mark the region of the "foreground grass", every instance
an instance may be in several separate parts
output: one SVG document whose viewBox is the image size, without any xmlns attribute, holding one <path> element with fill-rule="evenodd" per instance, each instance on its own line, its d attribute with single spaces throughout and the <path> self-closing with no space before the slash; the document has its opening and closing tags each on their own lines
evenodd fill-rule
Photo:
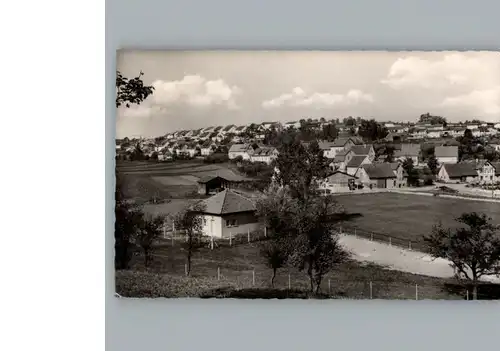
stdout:
<svg viewBox="0 0 500 351">
<path fill-rule="evenodd" d="M 267 268 L 264 261 L 259 254 L 259 243 L 254 243 L 231 247 L 225 247 L 213 250 L 206 248 L 201 249 L 194 254 L 191 276 L 185 277 L 185 254 L 180 248 L 179 242 L 172 247 L 166 245 L 157 249 L 153 264 L 146 270 L 143 265 L 141 256 L 136 256 L 133 261 L 131 271 L 119 271 L 116 275 L 116 289 L 120 295 L 128 297 L 235 297 L 258 298 L 309 298 L 309 281 L 306 274 L 290 267 L 279 269 L 273 288 L 270 282 L 272 275 L 271 269 Z M 322 284 L 320 297 L 363 299 L 370 299 L 370 289 L 372 299 L 416 299 L 416 289 L 418 289 L 418 299 L 462 299 L 463 295 L 449 292 L 444 286 L 452 280 L 429 277 L 391 270 L 372 264 L 365 265 L 352 261 L 343 264 L 326 276 Z"/>
</svg>

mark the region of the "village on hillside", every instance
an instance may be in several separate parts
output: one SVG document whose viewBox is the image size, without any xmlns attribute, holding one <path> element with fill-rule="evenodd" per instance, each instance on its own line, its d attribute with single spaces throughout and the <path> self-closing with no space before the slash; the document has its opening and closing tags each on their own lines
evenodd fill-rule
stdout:
<svg viewBox="0 0 500 351">
<path fill-rule="evenodd" d="M 487 190 L 500 190 L 500 123 L 487 123 L 476 120 L 457 123 L 447 123 L 443 117 L 425 114 L 415 123 L 402 123 L 380 122 L 349 117 L 342 120 L 310 119 L 284 123 L 272 122 L 242 126 L 233 125 L 202 128 L 196 130 L 180 131 L 149 139 L 121 139 L 116 142 L 117 160 L 145 160 L 160 162 L 171 162 L 175 160 L 205 159 L 209 162 L 242 161 L 270 165 L 278 157 L 280 144 L 275 135 L 288 131 L 293 132 L 305 145 L 316 140 L 329 164 L 330 173 L 321 184 L 325 192 L 342 192 L 365 188 L 404 188 L 410 185 L 431 185 L 435 183 L 463 184 Z M 416 174 L 408 174 L 409 168 Z"/>
</svg>

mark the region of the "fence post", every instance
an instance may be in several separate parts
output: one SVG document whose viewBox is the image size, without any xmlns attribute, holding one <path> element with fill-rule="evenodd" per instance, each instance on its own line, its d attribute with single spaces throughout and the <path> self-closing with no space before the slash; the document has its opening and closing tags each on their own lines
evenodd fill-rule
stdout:
<svg viewBox="0 0 500 351">
<path fill-rule="evenodd" d="M 291 278 L 289 273 L 288 276 L 288 289 L 291 290 Z"/>
<path fill-rule="evenodd" d="M 328 280 L 328 290 L 329 296 L 331 293 L 331 282 L 329 278 Z"/>
<path fill-rule="evenodd" d="M 467 287 L 466 294 L 466 299 L 468 302 L 469 298 L 469 292 Z"/>
<path fill-rule="evenodd" d="M 371 233 L 370 240 L 371 241 L 373 241 L 373 233 Z"/>
<path fill-rule="evenodd" d="M 230 232 L 229 237 L 229 244 L 231 248 L 232 245 L 232 232 Z"/>
<path fill-rule="evenodd" d="M 354 236 L 357 237 L 357 231 L 355 227 L 354 230 Z"/>
<path fill-rule="evenodd" d="M 218 267 L 217 270 L 217 280 L 220 280 L 220 267 Z"/>
<path fill-rule="evenodd" d="M 249 242 L 250 244 L 250 231 L 248 228 L 247 233 L 248 244 Z"/>
<path fill-rule="evenodd" d="M 212 251 L 214 248 L 214 239 L 212 234 L 210 241 L 210 247 Z"/>
<path fill-rule="evenodd" d="M 409 250 L 412 250 L 412 245 L 410 240 L 409 243 Z"/>
<path fill-rule="evenodd" d="M 340 234 L 342 234 L 343 233 L 342 228 L 342 226 L 340 226 Z"/>
<path fill-rule="evenodd" d="M 369 282 L 370 295 L 370 299 L 374 298 L 373 297 L 373 290 L 372 281 Z"/>
<path fill-rule="evenodd" d="M 418 300 L 418 284 L 416 284 L 415 287 L 415 299 Z"/>
<path fill-rule="evenodd" d="M 264 236 L 267 237 L 267 226 L 265 226 L 264 231 Z"/>
<path fill-rule="evenodd" d="M 164 221 L 163 224 L 163 238 L 166 239 L 166 221 Z"/>
<path fill-rule="evenodd" d="M 389 246 L 392 246 L 392 239 L 393 238 L 389 237 Z"/>
<path fill-rule="evenodd" d="M 185 275 L 187 276 L 188 275 L 187 262 L 185 265 Z"/>
<path fill-rule="evenodd" d="M 255 268 L 252 272 L 252 284 L 254 287 L 255 283 Z"/>
</svg>

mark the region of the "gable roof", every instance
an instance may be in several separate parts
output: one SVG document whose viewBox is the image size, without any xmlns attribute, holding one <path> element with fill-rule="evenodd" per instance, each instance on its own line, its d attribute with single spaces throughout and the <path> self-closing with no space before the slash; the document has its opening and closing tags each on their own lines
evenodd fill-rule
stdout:
<svg viewBox="0 0 500 351">
<path fill-rule="evenodd" d="M 495 169 L 495 174 L 496 176 L 500 176 L 500 162 L 490 162 L 490 163 Z"/>
<path fill-rule="evenodd" d="M 241 143 L 242 144 L 238 143 L 239 144 L 232 144 L 228 152 L 245 152 L 249 150 L 250 149 L 250 145 Z"/>
<path fill-rule="evenodd" d="M 202 177 L 197 181 L 197 182 L 201 184 L 205 184 L 215 179 L 219 178 L 226 181 L 228 180 L 224 178 L 217 175 L 207 175 Z"/>
<path fill-rule="evenodd" d="M 419 156 L 420 152 L 420 148 L 421 148 L 419 144 L 400 144 L 401 149 L 397 150 L 395 150 L 394 155 L 396 157 L 415 157 Z"/>
<path fill-rule="evenodd" d="M 330 150 L 331 147 L 334 146 L 334 142 L 319 141 L 318 144 L 319 148 L 324 151 L 329 150 Z"/>
<path fill-rule="evenodd" d="M 368 164 L 362 165 L 362 167 L 367 174 L 370 179 L 379 179 L 396 178 L 396 176 L 393 171 L 391 165 L 387 163 L 382 163 L 378 164 Z"/>
<path fill-rule="evenodd" d="M 458 146 L 436 146 L 435 151 L 435 156 L 438 157 L 458 157 Z"/>
<path fill-rule="evenodd" d="M 360 155 L 362 156 L 355 155 L 357 156 L 353 156 L 346 166 L 346 167 L 351 168 L 358 168 L 366 158 L 368 156 L 364 155 Z"/>
<path fill-rule="evenodd" d="M 274 152 L 278 150 L 274 147 L 260 147 L 257 149 L 253 151 L 255 152 L 251 155 L 254 156 L 268 156 L 272 155 L 273 151 Z"/>
<path fill-rule="evenodd" d="M 346 176 L 350 178 L 357 179 L 359 178 L 355 176 L 339 170 L 337 170 L 327 175 L 326 178 L 328 178 L 332 176 L 337 174 L 341 174 Z"/>
<path fill-rule="evenodd" d="M 356 145 L 352 146 L 351 149 L 349 149 L 353 151 L 355 155 L 368 155 L 371 149 L 372 149 L 372 145 Z"/>
<path fill-rule="evenodd" d="M 200 202 L 206 207 L 202 212 L 202 213 L 218 215 L 255 211 L 256 209 L 255 205 L 252 201 L 245 197 L 231 190 L 226 189 L 211 197 Z"/>
<path fill-rule="evenodd" d="M 228 131 L 232 128 L 236 126 L 235 125 L 231 125 L 233 124 L 229 125 L 223 128 L 223 131 L 227 132 Z"/>
<path fill-rule="evenodd" d="M 458 163 L 456 164 L 445 164 L 441 167 L 444 167 L 447 173 L 450 178 L 457 178 L 469 176 L 477 176 L 476 166 L 475 163 Z"/>
<path fill-rule="evenodd" d="M 347 144 L 350 139 L 350 138 L 341 137 L 336 139 L 335 140 L 332 144 L 333 147 L 343 147 Z"/>
</svg>

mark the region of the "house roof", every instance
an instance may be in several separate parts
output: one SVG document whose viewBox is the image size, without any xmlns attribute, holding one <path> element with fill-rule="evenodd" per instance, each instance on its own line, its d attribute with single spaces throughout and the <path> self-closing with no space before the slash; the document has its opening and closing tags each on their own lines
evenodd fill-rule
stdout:
<svg viewBox="0 0 500 351">
<path fill-rule="evenodd" d="M 254 150 L 254 152 L 252 156 L 267 156 L 271 155 L 275 150 L 276 152 L 276 148 L 272 147 L 259 147 L 258 149 Z"/>
<path fill-rule="evenodd" d="M 318 145 L 321 150 L 330 150 L 331 147 L 335 145 L 334 144 L 333 142 L 320 141 L 319 143 L 318 141 Z"/>
<path fill-rule="evenodd" d="M 368 155 L 371 149 L 372 149 L 372 145 L 355 145 L 351 147 L 351 149 L 354 153 L 356 155 Z"/>
<path fill-rule="evenodd" d="M 208 175 L 201 177 L 198 181 L 198 183 L 203 184 L 205 184 L 215 179 L 220 178 L 227 181 L 228 180 L 224 178 L 216 175 Z"/>
<path fill-rule="evenodd" d="M 244 212 L 252 211 L 256 210 L 255 204 L 247 198 L 231 190 L 226 189 L 211 197 L 205 200 L 201 201 L 205 208 L 202 212 L 208 214 L 220 215 Z"/>
<path fill-rule="evenodd" d="M 350 138 L 347 138 L 342 137 L 335 139 L 335 140 L 332 144 L 333 147 L 344 147 L 346 145 Z"/>
<path fill-rule="evenodd" d="M 441 167 L 444 167 L 447 173 L 450 178 L 457 178 L 469 176 L 477 176 L 476 167 L 475 163 L 458 163 L 456 164 L 445 164 Z"/>
<path fill-rule="evenodd" d="M 350 178 L 357 179 L 359 178 L 355 176 L 339 170 L 337 170 L 333 172 L 329 174 L 328 174 L 326 178 L 328 178 L 332 176 L 337 174 L 341 174 L 346 176 Z"/>
<path fill-rule="evenodd" d="M 395 150 L 394 155 L 396 157 L 407 157 L 405 156 L 412 157 L 416 157 L 418 156 L 420 152 L 420 148 L 421 148 L 419 144 L 401 144 L 401 149 L 399 150 Z"/>
<path fill-rule="evenodd" d="M 367 156 L 365 155 L 361 155 L 363 156 L 353 156 L 346 166 L 349 168 L 358 168 L 366 158 Z"/>
<path fill-rule="evenodd" d="M 249 150 L 250 149 L 250 145 L 246 144 L 232 144 L 228 152 L 245 152 Z"/>
<path fill-rule="evenodd" d="M 243 131 L 241 130 L 245 129 L 246 126 L 240 126 L 236 128 L 236 131 Z"/>
<path fill-rule="evenodd" d="M 365 171 L 370 179 L 379 179 L 396 178 L 396 176 L 393 171 L 391 165 L 388 163 L 381 163 L 377 164 L 368 164 L 362 165 L 362 167 Z"/>
<path fill-rule="evenodd" d="M 458 157 L 458 146 L 437 146 L 435 149 L 435 156 L 438 157 Z"/>
<path fill-rule="evenodd" d="M 227 131 L 226 132 L 228 131 L 236 125 L 229 125 L 225 127 L 224 126 L 223 131 Z"/>
<path fill-rule="evenodd" d="M 397 169 L 401 166 L 403 165 L 399 162 L 390 162 L 392 163 L 387 163 L 392 167 L 390 168 L 394 171 L 393 172 L 397 171 Z M 408 176 L 408 173 L 403 168 L 403 176 Z"/>
<path fill-rule="evenodd" d="M 495 175 L 500 176 L 500 162 L 490 162 L 490 163 L 495 169 Z"/>
</svg>

